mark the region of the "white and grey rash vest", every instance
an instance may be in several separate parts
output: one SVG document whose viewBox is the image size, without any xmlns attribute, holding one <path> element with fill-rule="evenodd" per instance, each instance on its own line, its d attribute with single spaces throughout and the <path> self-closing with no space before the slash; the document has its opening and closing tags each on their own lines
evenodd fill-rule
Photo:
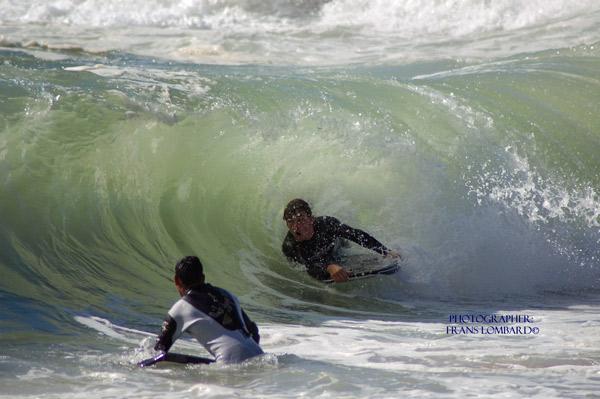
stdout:
<svg viewBox="0 0 600 399">
<path fill-rule="evenodd" d="M 228 363 L 239 362 L 264 353 L 258 343 L 260 339 L 257 326 L 250 319 L 242 309 L 237 298 L 226 290 L 207 284 L 203 284 L 187 291 L 185 295 L 172 306 L 162 326 L 161 333 L 155 346 L 155 350 L 167 352 L 176 340 L 181 336 L 183 332 L 187 332 L 197 339 L 200 344 L 219 361 Z"/>
</svg>

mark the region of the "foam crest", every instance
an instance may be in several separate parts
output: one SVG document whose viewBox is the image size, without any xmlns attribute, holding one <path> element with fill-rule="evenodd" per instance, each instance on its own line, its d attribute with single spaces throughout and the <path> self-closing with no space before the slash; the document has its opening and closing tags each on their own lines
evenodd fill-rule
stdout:
<svg viewBox="0 0 600 399">
<path fill-rule="evenodd" d="M 566 8 L 561 0 L 537 0 L 525 2 L 518 0 L 493 2 L 446 0 L 397 2 L 389 0 L 336 0 L 332 1 L 316 0 L 311 1 L 203 0 L 169 1 L 149 0 L 109 1 L 91 0 L 56 0 L 49 2 L 38 0 L 23 1 L 17 4 L 8 0 L 2 0 L 0 4 L 0 20 L 42 23 L 58 23 L 99 27 L 136 25 L 141 26 L 218 29 L 227 28 L 243 31 L 249 30 L 266 31 L 275 29 L 316 31 L 342 28 L 357 29 L 364 35 L 376 32 L 386 32 L 398 37 L 422 39 L 463 37 L 467 35 L 512 30 L 542 25 L 597 11 L 600 7 L 597 2 L 590 0 L 580 1 Z"/>
<path fill-rule="evenodd" d="M 102 53 L 112 50 L 204 63 L 334 65 L 352 63 L 386 63 L 435 58 L 473 58 L 498 56 L 595 43 L 600 40 L 600 3 L 587 0 L 566 7 L 558 0 L 524 2 L 517 0 L 494 2 L 443 0 L 432 2 L 423 0 L 403 2 L 384 1 L 316 0 L 311 1 L 205 0 L 168 1 L 150 0 L 107 1 L 93 0 L 27 0 L 17 3 L 7 0 L 0 0 L 0 34 L 6 38 L 2 42 L 25 45 L 37 42 L 37 47 L 50 49 L 77 48 L 87 52 Z"/>
<path fill-rule="evenodd" d="M 525 2 L 520 0 L 498 1 L 491 2 L 448 0 L 398 2 L 387 0 L 370 1 L 366 0 L 335 0 L 323 6 L 321 23 L 326 26 L 356 28 L 367 31 L 385 32 L 411 39 L 425 40 L 432 38 L 448 40 L 469 35 L 514 30 L 546 24 L 598 9 L 598 3 L 590 0 L 578 2 L 571 7 L 565 7 L 562 0 L 537 0 Z"/>
</svg>

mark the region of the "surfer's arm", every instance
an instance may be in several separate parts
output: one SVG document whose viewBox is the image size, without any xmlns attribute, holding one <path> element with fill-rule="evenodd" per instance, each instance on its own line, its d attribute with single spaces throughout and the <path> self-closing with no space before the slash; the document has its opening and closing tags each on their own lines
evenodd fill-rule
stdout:
<svg viewBox="0 0 600 399">
<path fill-rule="evenodd" d="M 327 262 L 326 263 L 320 262 L 315 262 L 313 263 L 306 263 L 305 265 L 307 269 L 308 274 L 314 278 L 321 280 L 325 280 L 331 278 L 330 274 L 326 268 L 331 264 Z"/>
<path fill-rule="evenodd" d="M 391 250 L 363 230 L 357 229 L 342 223 L 336 220 L 337 222 L 336 231 L 338 236 L 347 239 L 356 243 L 366 248 L 374 251 L 380 254 L 385 256 L 392 252 Z"/>
<path fill-rule="evenodd" d="M 298 253 L 296 246 L 290 233 L 287 234 L 282 246 L 282 251 L 289 260 L 299 263 L 305 266 L 309 275 L 314 278 L 320 280 L 326 280 L 332 278 L 332 277 L 327 267 L 335 263 L 333 260 L 329 261 L 321 258 L 315 257 L 317 260 L 313 259 L 307 260 Z"/>
<path fill-rule="evenodd" d="M 282 251 L 285 256 L 290 260 L 296 262 L 304 264 L 303 258 L 299 255 L 295 245 L 291 236 L 288 232 L 288 235 L 286 236 L 282 245 Z"/>
<path fill-rule="evenodd" d="M 157 341 L 154 347 L 155 350 L 165 353 L 169 351 L 174 342 L 178 339 L 181 334 L 178 327 L 175 319 L 168 315 L 164 321 L 162 325 L 161 332 L 158 337 Z"/>
<path fill-rule="evenodd" d="M 242 308 L 241 312 L 245 323 L 247 328 L 255 342 L 259 344 L 260 339 L 259 330 L 256 324 L 249 317 Z"/>
</svg>

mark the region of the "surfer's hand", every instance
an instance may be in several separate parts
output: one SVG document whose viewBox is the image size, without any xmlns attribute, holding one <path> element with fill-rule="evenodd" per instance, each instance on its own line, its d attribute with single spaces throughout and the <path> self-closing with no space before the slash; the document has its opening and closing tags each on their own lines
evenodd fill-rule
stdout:
<svg viewBox="0 0 600 399">
<path fill-rule="evenodd" d="M 331 277 L 336 283 L 348 281 L 349 277 L 349 276 L 345 269 L 344 269 L 339 265 L 335 264 L 331 264 L 327 266 L 327 271 L 330 275 Z"/>
<path fill-rule="evenodd" d="M 399 252 L 392 250 L 389 250 L 385 256 L 385 258 L 392 259 L 400 259 L 401 261 L 402 257 L 401 254 Z"/>
</svg>

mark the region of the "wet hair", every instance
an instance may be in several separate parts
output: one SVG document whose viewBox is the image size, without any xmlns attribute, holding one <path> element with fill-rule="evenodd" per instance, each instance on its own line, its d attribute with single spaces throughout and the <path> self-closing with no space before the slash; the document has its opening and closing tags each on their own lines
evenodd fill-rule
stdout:
<svg viewBox="0 0 600 399">
<path fill-rule="evenodd" d="M 204 282 L 203 266 L 198 257 L 194 256 L 187 256 L 178 261 L 175 267 L 175 276 L 181 281 L 182 285 L 186 288 L 191 288 L 195 286 L 203 284 Z"/>
<path fill-rule="evenodd" d="M 284 211 L 283 218 L 286 221 L 290 220 L 298 214 L 302 212 L 306 213 L 307 215 L 311 216 L 312 214 L 311 208 L 307 202 L 301 199 L 297 198 L 290 201 L 287 205 Z"/>
</svg>

